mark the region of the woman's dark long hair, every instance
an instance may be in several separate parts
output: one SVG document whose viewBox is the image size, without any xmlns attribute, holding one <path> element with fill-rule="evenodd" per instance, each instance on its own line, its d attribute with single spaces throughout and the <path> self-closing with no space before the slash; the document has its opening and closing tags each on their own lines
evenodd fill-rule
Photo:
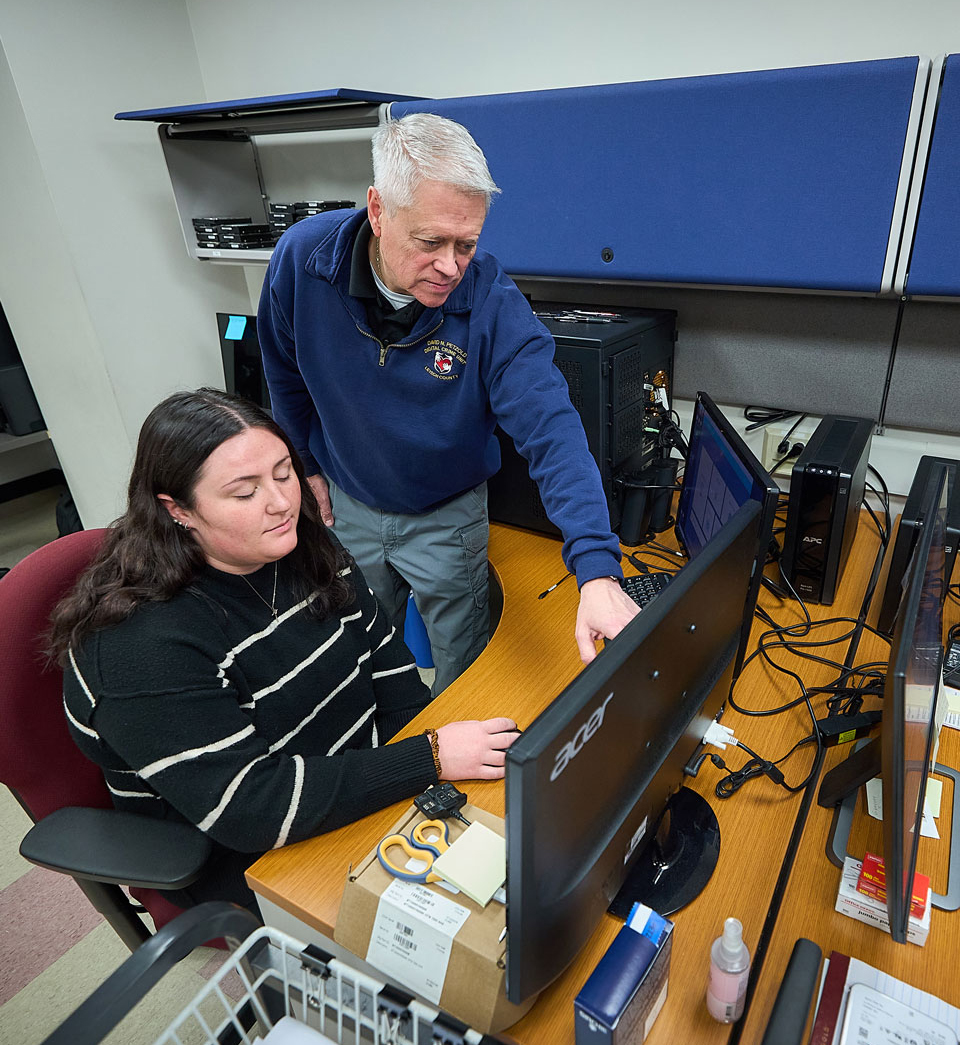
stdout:
<svg viewBox="0 0 960 1045">
<path fill-rule="evenodd" d="M 189 531 L 177 526 L 157 495 L 167 494 L 180 506 L 191 511 L 195 505 L 195 488 L 205 461 L 223 442 L 249 428 L 262 428 L 274 434 L 287 446 L 302 494 L 297 546 L 286 558 L 293 568 L 298 600 L 314 594 L 308 610 L 321 620 L 352 600 L 352 588 L 338 573 L 349 560 L 343 550 L 330 539 L 297 453 L 283 430 L 256 404 L 220 390 L 205 388 L 172 394 L 151 411 L 142 427 L 129 483 L 127 512 L 111 526 L 95 559 L 52 615 L 48 654 L 62 664 L 69 648 L 97 629 L 126 619 L 142 602 L 167 600 L 191 584 L 205 564 L 205 557 Z"/>
</svg>

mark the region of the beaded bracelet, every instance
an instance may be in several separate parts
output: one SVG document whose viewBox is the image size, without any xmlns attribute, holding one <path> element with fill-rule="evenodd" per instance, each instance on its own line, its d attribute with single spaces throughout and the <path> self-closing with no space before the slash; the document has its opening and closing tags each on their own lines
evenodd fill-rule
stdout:
<svg viewBox="0 0 960 1045">
<path fill-rule="evenodd" d="M 423 733 L 428 737 L 430 743 L 433 759 L 438 781 L 442 778 L 442 768 L 439 753 L 439 741 L 437 731 L 432 728 L 426 728 Z"/>
</svg>

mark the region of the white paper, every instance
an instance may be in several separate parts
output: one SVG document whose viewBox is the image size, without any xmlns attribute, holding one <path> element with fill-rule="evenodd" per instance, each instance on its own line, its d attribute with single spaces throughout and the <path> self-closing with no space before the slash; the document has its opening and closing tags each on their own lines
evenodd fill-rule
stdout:
<svg viewBox="0 0 960 1045">
<path fill-rule="evenodd" d="M 875 777 L 865 783 L 865 789 L 867 801 L 867 809 L 870 816 L 882 821 L 882 782 L 880 777 Z"/>
<path fill-rule="evenodd" d="M 855 958 L 850 958 L 846 984 L 848 988 L 854 984 L 865 984 L 890 997 L 944 1023 L 955 1033 L 960 1029 L 960 1010 L 933 995 L 911 986 Z M 836 1045 L 840 1038 L 848 999 L 845 993 L 832 1042 Z"/>
<path fill-rule="evenodd" d="M 264 1039 L 256 1038 L 257 1043 L 261 1041 L 270 1045 L 337 1045 L 329 1037 L 289 1016 L 283 1016 L 267 1034 Z"/>
<path fill-rule="evenodd" d="M 922 816 L 920 835 L 927 838 L 939 839 L 940 837 L 935 820 L 925 809 Z"/>
<path fill-rule="evenodd" d="M 924 811 L 934 817 L 939 817 L 942 797 L 943 781 L 932 777 L 928 777 L 925 795 L 924 807 Z"/>
<path fill-rule="evenodd" d="M 939 839 L 939 835 L 935 820 L 939 813 L 942 790 L 942 782 L 932 778 L 928 778 L 924 799 L 924 806 L 921 829 L 921 836 Z M 880 777 L 875 777 L 865 783 L 865 788 L 867 803 L 867 810 L 870 816 L 882 821 L 882 783 Z"/>
<path fill-rule="evenodd" d="M 392 882 L 381 895 L 365 959 L 383 972 L 434 1004 L 439 1004 L 454 937 L 469 916 L 469 910 L 458 903 L 436 894 L 424 886 L 399 880 Z"/>
<path fill-rule="evenodd" d="M 864 984 L 854 984 L 849 989 L 840 1045 L 854 1045 L 869 1042 L 878 1045 L 902 1045 L 909 1042 L 922 1042 L 926 1045 L 956 1045 L 957 1037 L 951 1028 L 927 1014 L 914 1009 Z"/>
<path fill-rule="evenodd" d="M 943 724 L 951 728 L 960 729 L 960 690 L 944 685 L 941 690 L 942 703 L 946 705 L 946 711 Z"/>
</svg>

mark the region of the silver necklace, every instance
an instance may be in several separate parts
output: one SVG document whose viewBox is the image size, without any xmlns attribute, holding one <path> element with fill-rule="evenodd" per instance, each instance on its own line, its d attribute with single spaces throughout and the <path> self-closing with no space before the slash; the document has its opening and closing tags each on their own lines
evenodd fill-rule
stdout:
<svg viewBox="0 0 960 1045">
<path fill-rule="evenodd" d="M 268 608 L 271 612 L 274 619 L 278 617 L 278 610 L 276 604 L 277 581 L 278 575 L 278 560 L 275 564 L 275 573 L 273 585 L 273 593 L 269 604 L 247 578 L 245 575 L 240 575 L 254 593 Z"/>
</svg>

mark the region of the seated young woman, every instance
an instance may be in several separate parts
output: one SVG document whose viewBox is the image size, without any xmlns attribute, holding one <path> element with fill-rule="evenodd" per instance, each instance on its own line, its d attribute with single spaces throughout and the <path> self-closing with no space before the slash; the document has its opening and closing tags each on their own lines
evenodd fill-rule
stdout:
<svg viewBox="0 0 960 1045">
<path fill-rule="evenodd" d="M 391 745 L 384 744 L 429 703 L 429 694 L 401 637 L 393 628 L 348 554 L 324 525 L 294 448 L 272 418 L 252 403 L 210 388 L 173 394 L 152 410 L 141 431 L 124 515 L 109 529 L 99 554 L 52 617 L 51 652 L 63 666 L 65 707 L 73 738 L 88 757 L 103 768 L 116 808 L 193 823 L 214 841 L 214 855 L 199 882 L 170 898 L 183 904 L 218 898 L 252 904 L 242 873 L 261 852 L 336 828 L 445 780 L 502 777 L 505 752 L 517 735 L 515 721 L 506 717 L 450 723 Z"/>
</svg>

